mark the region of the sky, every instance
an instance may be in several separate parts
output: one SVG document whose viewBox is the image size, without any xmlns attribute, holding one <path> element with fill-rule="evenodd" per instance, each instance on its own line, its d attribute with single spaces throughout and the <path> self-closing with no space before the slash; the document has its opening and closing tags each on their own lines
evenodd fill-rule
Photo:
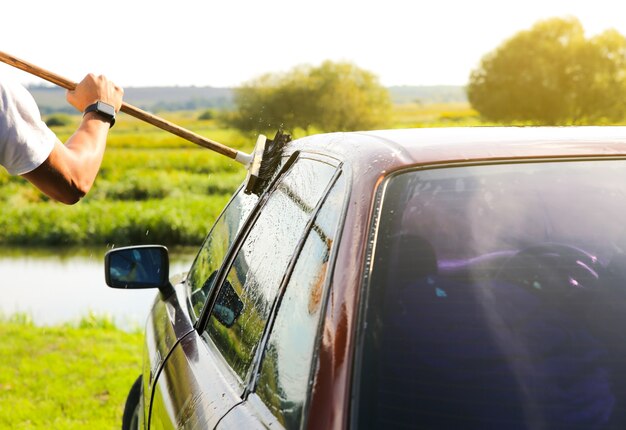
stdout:
<svg viewBox="0 0 626 430">
<path fill-rule="evenodd" d="M 528 29 L 539 20 L 554 17 L 576 16 L 582 23 L 589 37 L 612 27 L 626 36 L 626 2 L 619 0 L 529 0 L 522 1 L 492 0 L 309 0 L 218 1 L 210 0 L 109 0 L 100 2 L 65 0 L 50 1 L 21 0 L 8 2 L 3 6 L 0 30 L 0 50 L 40 66 L 74 81 L 79 81 L 88 72 L 104 74 L 122 86 L 201 86 L 230 87 L 239 85 L 265 73 L 285 72 L 300 64 L 319 65 L 325 60 L 348 61 L 374 73 L 382 85 L 465 85 L 472 69 L 478 65 L 482 57 L 519 31 Z M 42 82 L 0 63 L 0 74 L 9 74 L 24 83 Z"/>
</svg>

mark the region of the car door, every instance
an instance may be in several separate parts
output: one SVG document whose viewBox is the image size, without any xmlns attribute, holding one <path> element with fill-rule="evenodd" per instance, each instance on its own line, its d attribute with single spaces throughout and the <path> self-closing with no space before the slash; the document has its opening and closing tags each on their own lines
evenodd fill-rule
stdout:
<svg viewBox="0 0 626 430">
<path fill-rule="evenodd" d="M 146 326 L 146 345 L 144 355 L 143 388 L 143 404 L 147 406 L 142 417 L 142 422 L 148 423 L 154 384 L 164 362 L 176 344 L 190 332 L 194 330 L 193 324 L 197 321 L 213 286 L 214 274 L 220 267 L 258 201 L 258 196 L 251 194 L 245 194 L 242 187 L 236 192 L 211 229 L 200 249 L 184 281 L 187 291 L 185 300 L 178 300 L 179 295 L 173 295 L 167 300 L 156 300 Z M 157 396 L 158 402 L 162 400 Z"/>
<path fill-rule="evenodd" d="M 331 190 L 310 224 L 303 244 L 291 271 L 283 283 L 277 304 L 278 308 L 268 326 L 251 385 L 246 393 L 244 401 L 231 410 L 217 425 L 221 429 L 262 428 L 277 428 L 296 429 L 304 427 L 307 420 L 307 411 L 312 387 L 313 369 L 316 365 L 316 346 L 320 338 L 320 320 L 330 287 L 333 262 L 338 247 L 336 243 L 346 194 L 345 176 L 338 176 Z"/>
<path fill-rule="evenodd" d="M 177 344 L 167 358 L 154 386 L 150 425 L 151 429 L 190 428 L 212 428 L 231 408 L 240 403 L 249 385 L 260 342 L 271 314 L 277 293 L 313 214 L 326 192 L 337 169 L 335 164 L 301 156 L 295 162 L 287 164 L 287 168 L 251 215 L 251 219 L 241 231 L 219 270 L 207 262 L 203 269 L 191 272 L 190 304 L 193 312 L 197 312 L 194 294 L 205 302 L 202 317 L 196 322 L 196 328 Z"/>
</svg>

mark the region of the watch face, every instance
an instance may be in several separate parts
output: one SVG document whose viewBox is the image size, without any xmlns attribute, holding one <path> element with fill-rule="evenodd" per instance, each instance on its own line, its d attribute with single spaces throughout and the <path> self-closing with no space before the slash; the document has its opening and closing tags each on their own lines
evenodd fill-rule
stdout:
<svg viewBox="0 0 626 430">
<path fill-rule="evenodd" d="M 110 116 L 113 117 L 115 116 L 115 112 L 114 107 L 108 104 L 98 100 L 97 105 L 97 110 L 102 113 Z"/>
<path fill-rule="evenodd" d="M 85 108 L 84 114 L 90 112 L 94 112 L 98 114 L 103 119 L 109 123 L 111 128 L 115 123 L 115 110 L 113 106 L 101 101 L 97 101 L 97 102 L 90 105 Z"/>
</svg>

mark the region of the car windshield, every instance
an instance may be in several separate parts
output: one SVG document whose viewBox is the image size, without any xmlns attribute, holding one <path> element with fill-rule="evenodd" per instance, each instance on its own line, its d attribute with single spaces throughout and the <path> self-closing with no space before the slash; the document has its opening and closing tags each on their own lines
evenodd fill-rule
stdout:
<svg viewBox="0 0 626 430">
<path fill-rule="evenodd" d="M 379 195 L 377 222 L 373 227 L 371 265 L 367 275 L 361 326 L 363 331 L 357 378 L 358 405 L 354 421 L 358 428 L 581 428 L 625 428 L 626 422 L 626 160 L 592 160 L 488 165 L 407 171 L 387 179 Z"/>
</svg>

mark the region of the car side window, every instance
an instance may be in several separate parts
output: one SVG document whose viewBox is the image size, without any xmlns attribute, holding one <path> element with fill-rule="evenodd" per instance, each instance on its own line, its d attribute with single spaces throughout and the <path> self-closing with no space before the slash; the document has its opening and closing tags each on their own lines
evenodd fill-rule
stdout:
<svg viewBox="0 0 626 430">
<path fill-rule="evenodd" d="M 276 295 L 293 255 L 313 212 L 335 172 L 336 168 L 328 164 L 308 159 L 301 159 L 296 162 L 271 193 L 259 216 L 237 254 L 216 299 L 206 330 L 227 362 L 242 381 L 246 379 L 258 345 L 264 330 Z"/>
<path fill-rule="evenodd" d="M 342 210 L 345 191 L 345 180 L 340 176 L 322 206 L 313 223 L 282 298 L 268 341 L 260 370 L 256 393 L 277 419 L 286 429 L 299 428 L 306 399 L 311 371 L 311 366 L 323 300 L 325 296 L 326 276 L 329 264 L 331 251 L 336 236 L 338 223 Z"/>
<path fill-rule="evenodd" d="M 215 281 L 215 276 L 233 242 L 258 200 L 258 196 L 251 194 L 245 194 L 242 187 L 231 200 L 211 230 L 204 242 L 188 274 L 187 283 L 190 293 L 191 308 L 195 318 L 199 318 L 200 314 L 209 295 Z"/>
</svg>

